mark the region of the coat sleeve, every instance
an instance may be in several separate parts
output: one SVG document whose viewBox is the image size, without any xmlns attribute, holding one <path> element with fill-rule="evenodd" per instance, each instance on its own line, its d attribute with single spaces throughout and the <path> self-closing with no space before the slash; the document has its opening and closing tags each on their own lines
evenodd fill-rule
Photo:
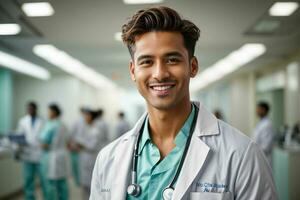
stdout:
<svg viewBox="0 0 300 200">
<path fill-rule="evenodd" d="M 18 134 L 25 134 L 26 128 L 24 126 L 24 119 L 23 118 L 18 121 L 17 129 L 16 130 Z"/>
<path fill-rule="evenodd" d="M 239 167 L 236 181 L 235 186 L 235 195 L 234 199 L 239 200 L 261 200 L 259 199 L 277 200 L 278 199 L 273 178 L 272 175 L 272 171 L 262 151 L 258 147 L 257 145 L 252 142 L 250 142 L 244 154 Z"/>
</svg>

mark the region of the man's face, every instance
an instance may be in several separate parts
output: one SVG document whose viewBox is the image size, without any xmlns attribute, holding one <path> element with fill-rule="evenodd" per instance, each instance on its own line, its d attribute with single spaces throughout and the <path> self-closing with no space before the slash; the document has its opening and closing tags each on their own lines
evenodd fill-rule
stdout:
<svg viewBox="0 0 300 200">
<path fill-rule="evenodd" d="M 180 33 L 174 32 L 149 32 L 137 37 L 135 41 L 135 49 L 133 59 L 130 64 L 130 71 L 131 77 L 136 83 L 138 90 L 147 102 L 148 106 L 151 106 L 157 109 L 168 109 L 186 101 L 189 102 L 189 85 L 190 77 L 193 77 L 197 74 L 198 68 L 197 58 L 193 57 L 190 61 L 189 59 L 188 52 L 184 45 L 183 37 Z"/>
<path fill-rule="evenodd" d="M 266 112 L 264 108 L 260 106 L 257 106 L 256 109 L 257 116 L 261 118 L 265 116 L 266 114 Z"/>
<path fill-rule="evenodd" d="M 29 105 L 27 107 L 27 113 L 32 116 L 36 115 L 36 110 L 33 106 Z"/>
<path fill-rule="evenodd" d="M 86 114 L 85 112 L 84 119 L 85 117 L 85 121 L 88 125 L 89 124 L 93 121 L 92 114 L 87 112 Z"/>
<path fill-rule="evenodd" d="M 48 118 L 51 119 L 55 119 L 57 117 L 55 111 L 51 110 L 53 109 L 48 109 Z"/>
</svg>

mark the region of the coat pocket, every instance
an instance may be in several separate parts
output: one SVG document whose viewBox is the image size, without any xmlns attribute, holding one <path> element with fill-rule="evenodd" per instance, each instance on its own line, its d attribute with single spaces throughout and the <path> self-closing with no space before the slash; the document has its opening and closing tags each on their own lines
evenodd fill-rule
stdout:
<svg viewBox="0 0 300 200">
<path fill-rule="evenodd" d="M 231 194 L 230 192 L 221 193 L 205 192 L 191 192 L 190 195 L 190 200 L 203 200 L 201 199 L 208 200 L 230 200 L 232 199 Z"/>
</svg>

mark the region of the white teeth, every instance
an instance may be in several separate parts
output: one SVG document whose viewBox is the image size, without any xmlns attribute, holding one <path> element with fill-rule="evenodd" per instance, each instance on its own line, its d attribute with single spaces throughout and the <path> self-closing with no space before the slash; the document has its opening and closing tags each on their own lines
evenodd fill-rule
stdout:
<svg viewBox="0 0 300 200">
<path fill-rule="evenodd" d="M 173 86 L 153 86 L 153 89 L 156 90 L 161 91 L 166 90 L 172 87 Z"/>
</svg>

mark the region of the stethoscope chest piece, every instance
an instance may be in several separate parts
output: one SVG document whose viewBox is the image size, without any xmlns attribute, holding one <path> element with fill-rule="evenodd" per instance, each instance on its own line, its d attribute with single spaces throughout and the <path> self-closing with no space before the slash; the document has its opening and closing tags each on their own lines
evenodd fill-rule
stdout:
<svg viewBox="0 0 300 200">
<path fill-rule="evenodd" d="M 141 194 L 141 187 L 137 184 L 130 184 L 127 189 L 127 193 L 132 196 L 137 197 Z"/>
<path fill-rule="evenodd" d="M 163 191 L 163 195 L 162 193 L 163 199 L 164 200 L 171 200 L 173 196 L 174 190 L 173 188 L 169 187 L 167 189 L 166 187 Z"/>
</svg>

